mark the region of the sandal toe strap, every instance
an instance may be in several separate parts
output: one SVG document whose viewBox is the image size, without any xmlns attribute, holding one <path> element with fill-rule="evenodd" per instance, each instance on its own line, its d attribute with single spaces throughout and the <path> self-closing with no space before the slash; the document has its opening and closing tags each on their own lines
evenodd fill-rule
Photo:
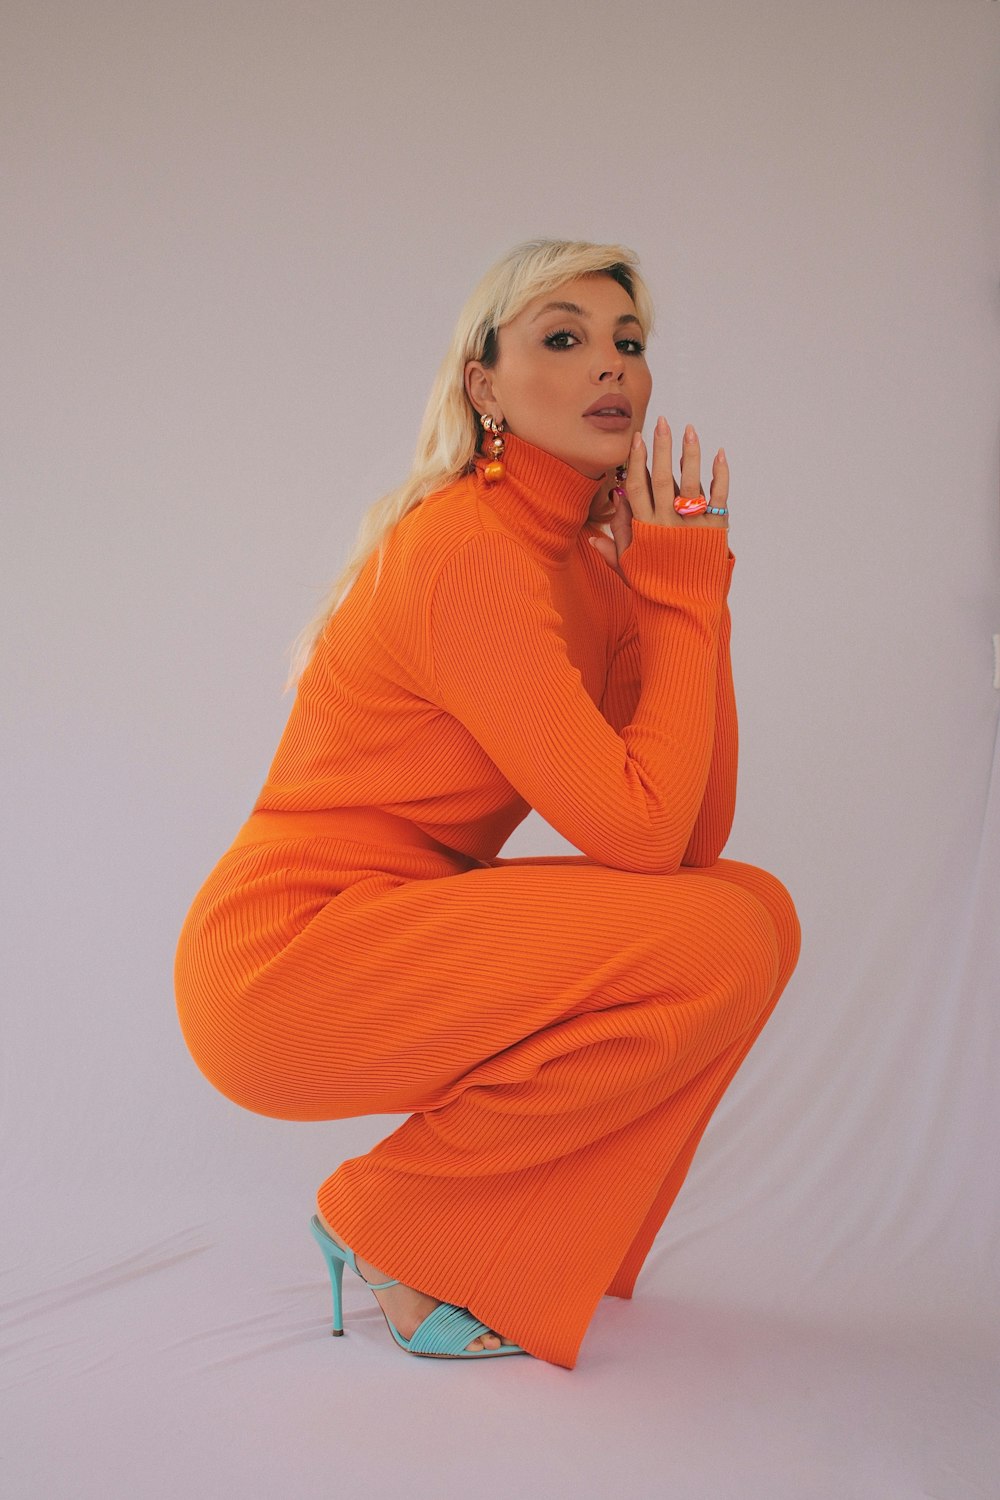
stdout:
<svg viewBox="0 0 1000 1500">
<path fill-rule="evenodd" d="M 466 1309 L 442 1302 L 420 1323 L 408 1342 L 410 1351 L 424 1353 L 457 1354 L 468 1352 L 474 1355 L 476 1351 L 466 1351 L 466 1345 L 479 1335 L 491 1332 L 490 1328 L 478 1320 Z"/>
</svg>

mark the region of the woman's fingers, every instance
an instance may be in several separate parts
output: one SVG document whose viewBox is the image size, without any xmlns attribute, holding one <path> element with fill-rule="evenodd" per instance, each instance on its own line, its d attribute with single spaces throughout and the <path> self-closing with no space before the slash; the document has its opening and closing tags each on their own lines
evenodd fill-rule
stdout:
<svg viewBox="0 0 1000 1500">
<path fill-rule="evenodd" d="M 702 492 L 700 476 L 701 453 L 700 443 L 693 427 L 689 424 L 685 431 L 682 446 L 680 496 L 686 499 L 697 498 Z"/>
<path fill-rule="evenodd" d="M 676 512 L 675 502 L 690 501 L 706 496 L 701 481 L 701 449 L 696 430 L 689 423 L 682 436 L 679 486 L 672 472 L 672 432 L 664 416 L 659 416 L 654 428 L 651 473 L 646 469 L 646 449 L 639 432 L 634 435 L 629 460 L 626 487 L 629 515 L 628 539 L 631 539 L 631 519 L 653 520 L 666 525 L 726 528 L 726 519 L 697 513 L 684 517 Z M 717 508 L 725 508 L 728 502 L 730 479 L 728 463 L 721 448 L 712 463 L 711 490 L 710 499 L 701 501 L 702 508 L 709 504 Z M 613 521 L 612 530 L 618 535 Z"/>
<path fill-rule="evenodd" d="M 616 495 L 614 512 L 609 523 L 618 557 L 627 549 L 632 539 L 632 516 L 629 505 L 626 499 Z"/>
<path fill-rule="evenodd" d="M 672 507 L 674 497 L 677 492 L 672 470 L 672 435 L 669 425 L 664 417 L 659 416 L 654 429 L 652 468 L 652 489 L 657 512 L 661 514 Z"/>
<path fill-rule="evenodd" d="M 625 485 L 627 500 L 632 517 L 648 521 L 653 519 L 653 500 L 646 463 L 646 449 L 641 433 L 638 429 L 633 437 L 628 463 Z"/>
<path fill-rule="evenodd" d="M 621 552 L 625 548 L 618 542 L 601 533 L 592 537 L 590 541 L 595 551 L 601 555 L 607 565 L 613 568 L 628 586 L 629 581 L 620 566 L 618 560 Z"/>
<path fill-rule="evenodd" d="M 717 507 L 723 507 L 727 505 L 729 492 L 730 474 L 729 467 L 723 451 L 720 449 L 713 463 L 713 475 L 710 492 L 712 506 Z"/>
</svg>

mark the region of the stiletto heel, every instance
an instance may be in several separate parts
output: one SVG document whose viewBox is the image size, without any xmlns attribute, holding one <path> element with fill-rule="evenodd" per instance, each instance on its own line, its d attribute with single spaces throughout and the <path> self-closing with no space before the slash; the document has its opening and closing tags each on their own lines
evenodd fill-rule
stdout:
<svg viewBox="0 0 1000 1500">
<path fill-rule="evenodd" d="M 464 1308 L 441 1302 L 420 1324 L 409 1339 L 404 1339 L 379 1304 L 386 1323 L 396 1343 L 407 1352 L 420 1356 L 446 1358 L 477 1358 L 528 1353 L 513 1342 L 496 1349 L 468 1350 L 465 1346 L 479 1335 L 493 1331 Z M 342 1285 L 344 1264 L 348 1264 L 373 1292 L 398 1284 L 398 1279 L 375 1284 L 368 1282 L 358 1267 L 355 1252 L 348 1247 L 342 1247 L 330 1237 L 316 1215 L 310 1219 L 310 1228 L 322 1251 L 330 1274 L 333 1292 L 333 1336 L 343 1336 Z"/>
<path fill-rule="evenodd" d="M 324 1242 L 328 1237 L 324 1234 L 320 1244 L 326 1260 L 331 1279 L 333 1299 L 333 1321 L 331 1332 L 333 1336 L 343 1336 L 342 1297 L 342 1289 L 344 1261 L 332 1255 Z M 313 1223 L 317 1222 L 314 1218 Z"/>
</svg>

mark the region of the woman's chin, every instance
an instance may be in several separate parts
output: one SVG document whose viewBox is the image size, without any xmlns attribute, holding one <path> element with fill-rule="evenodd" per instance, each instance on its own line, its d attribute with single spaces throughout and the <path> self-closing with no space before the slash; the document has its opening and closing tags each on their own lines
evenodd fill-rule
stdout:
<svg viewBox="0 0 1000 1500">
<path fill-rule="evenodd" d="M 586 454 L 582 453 L 574 465 L 589 476 L 600 479 L 606 475 L 613 475 L 616 467 L 627 464 L 631 443 L 631 431 L 624 434 L 608 434 L 609 441 L 603 441 L 598 444 L 589 445 Z"/>
<path fill-rule="evenodd" d="M 547 435 L 540 435 L 527 439 L 560 459 L 576 470 L 597 482 L 614 473 L 615 468 L 627 462 L 632 435 L 631 429 L 623 433 L 609 433 L 590 435 L 582 442 L 561 443 L 553 440 Z"/>
</svg>

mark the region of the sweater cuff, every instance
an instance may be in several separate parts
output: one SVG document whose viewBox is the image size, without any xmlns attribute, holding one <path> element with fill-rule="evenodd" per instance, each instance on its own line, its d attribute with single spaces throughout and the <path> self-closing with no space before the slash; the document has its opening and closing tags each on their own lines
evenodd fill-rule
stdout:
<svg viewBox="0 0 1000 1500">
<path fill-rule="evenodd" d="M 728 546 L 728 531 L 724 528 L 665 526 L 632 517 L 632 542 L 619 557 L 619 564 L 634 589 L 645 597 L 664 604 L 676 604 L 678 594 L 715 601 L 725 594 L 733 563 Z"/>
</svg>

